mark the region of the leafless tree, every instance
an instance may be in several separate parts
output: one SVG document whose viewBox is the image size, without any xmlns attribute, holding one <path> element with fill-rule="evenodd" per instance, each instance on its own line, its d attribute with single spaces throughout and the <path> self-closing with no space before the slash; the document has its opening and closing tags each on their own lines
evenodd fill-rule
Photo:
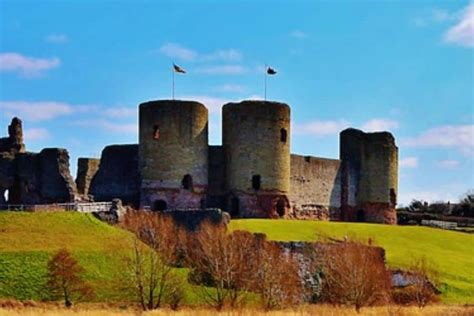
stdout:
<svg viewBox="0 0 474 316">
<path fill-rule="evenodd" d="M 320 254 L 323 277 L 322 299 L 327 302 L 337 304 L 353 305 L 358 313 L 361 307 L 368 306 L 378 303 L 386 303 L 389 297 L 391 285 L 391 276 L 385 265 L 384 261 L 379 248 L 373 247 L 359 241 L 346 240 L 339 243 L 332 243 L 318 244 L 316 251 Z"/>
</svg>

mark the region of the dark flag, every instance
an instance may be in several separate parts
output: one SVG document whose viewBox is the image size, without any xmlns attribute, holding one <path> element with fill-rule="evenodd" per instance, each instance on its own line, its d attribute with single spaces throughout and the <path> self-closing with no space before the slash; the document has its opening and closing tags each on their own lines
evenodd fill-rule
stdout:
<svg viewBox="0 0 474 316">
<path fill-rule="evenodd" d="M 275 75 L 277 73 L 273 68 L 269 67 L 267 69 L 267 74 L 270 75 Z"/>
<path fill-rule="evenodd" d="M 185 70 L 173 63 L 173 67 L 175 72 L 180 73 L 181 73 L 185 74 L 186 72 Z"/>
</svg>

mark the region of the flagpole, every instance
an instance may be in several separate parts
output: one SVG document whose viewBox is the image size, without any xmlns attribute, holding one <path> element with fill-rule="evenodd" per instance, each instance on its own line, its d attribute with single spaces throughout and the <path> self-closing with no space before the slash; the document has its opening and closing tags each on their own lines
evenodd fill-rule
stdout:
<svg viewBox="0 0 474 316">
<path fill-rule="evenodd" d="M 266 102 L 267 96 L 267 64 L 265 64 L 265 68 L 264 72 L 265 78 L 264 83 L 265 81 L 264 87 L 265 85 L 264 92 L 264 99 Z"/>
<path fill-rule="evenodd" d="M 173 66 L 172 68 L 172 100 L 176 99 L 175 98 L 175 71 Z"/>
</svg>

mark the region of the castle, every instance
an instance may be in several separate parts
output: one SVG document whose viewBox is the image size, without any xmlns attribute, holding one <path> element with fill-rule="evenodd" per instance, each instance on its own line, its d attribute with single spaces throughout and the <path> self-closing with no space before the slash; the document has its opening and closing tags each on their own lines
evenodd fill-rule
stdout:
<svg viewBox="0 0 474 316">
<path fill-rule="evenodd" d="M 92 198 L 96 201 L 108 201 L 117 198 L 136 207 L 158 211 L 169 209 L 192 209 L 219 208 L 230 213 L 232 217 L 293 218 L 374 222 L 395 224 L 398 177 L 398 150 L 393 136 L 388 132 L 367 133 L 350 128 L 340 132 L 340 160 L 290 154 L 290 107 L 285 103 L 262 101 L 246 101 L 224 104 L 223 109 L 222 146 L 208 145 L 208 111 L 205 105 L 195 101 L 162 100 L 143 103 L 139 105 L 139 144 L 106 146 L 100 159 L 79 158 L 77 178 L 75 182 L 69 173 L 69 158 L 66 149 L 48 148 L 37 154 L 26 152 L 22 137 L 21 120 L 14 118 L 9 128 L 9 137 L 0 139 L 0 205 L 5 191 L 9 190 L 8 204 L 56 203 Z"/>
</svg>

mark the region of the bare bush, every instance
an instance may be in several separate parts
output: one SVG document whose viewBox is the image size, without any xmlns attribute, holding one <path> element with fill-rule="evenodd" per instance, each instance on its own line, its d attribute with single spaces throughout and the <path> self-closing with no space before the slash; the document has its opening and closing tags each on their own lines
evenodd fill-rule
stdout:
<svg viewBox="0 0 474 316">
<path fill-rule="evenodd" d="M 331 303 L 336 304 L 353 305 L 358 312 L 361 307 L 373 305 L 379 303 L 386 303 L 389 297 L 391 285 L 391 277 L 389 271 L 386 269 L 382 255 L 378 248 L 371 247 L 359 241 L 346 241 L 339 243 L 333 243 L 319 244 L 316 249 L 320 255 L 323 277 L 322 300 Z"/>
<path fill-rule="evenodd" d="M 408 272 L 403 273 L 403 277 L 408 285 L 403 288 L 394 291 L 393 295 L 394 301 L 400 304 L 416 304 L 419 308 L 423 308 L 430 303 L 438 302 L 439 300 L 438 295 L 437 297 L 438 292 L 435 286 L 438 277 L 435 269 L 432 268 L 425 257 L 413 261 Z"/>
</svg>

